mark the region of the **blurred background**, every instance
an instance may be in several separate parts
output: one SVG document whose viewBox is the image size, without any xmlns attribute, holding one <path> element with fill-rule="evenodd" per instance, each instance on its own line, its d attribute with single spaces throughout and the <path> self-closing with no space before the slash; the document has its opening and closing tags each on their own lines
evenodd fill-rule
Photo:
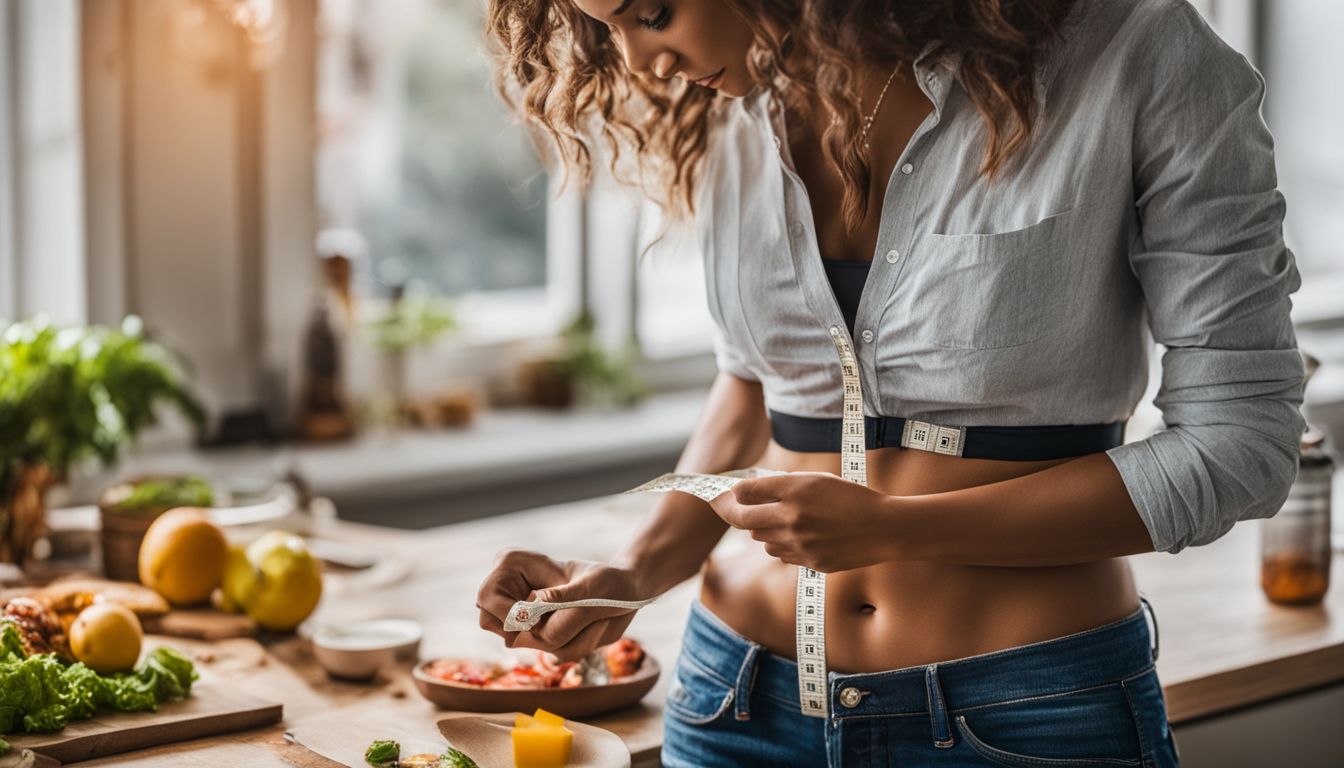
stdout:
<svg viewBox="0 0 1344 768">
<path fill-rule="evenodd" d="M 602 179 L 584 196 L 544 172 L 527 132 L 506 115 L 492 87 L 482 34 L 483 0 L 0 0 L 0 318 L 26 322 L 9 330 L 9 344 L 44 327 L 115 329 L 169 360 L 175 382 L 199 408 L 160 409 L 158 423 L 109 425 L 102 410 L 91 411 L 87 452 L 74 449 L 61 503 L 87 502 L 115 477 L 205 471 L 249 478 L 288 476 L 333 501 L 343 518 L 416 528 L 619 491 L 673 466 L 714 374 L 709 321 L 694 238 L 673 235 L 637 259 L 659 230 L 658 213 Z M 1219 33 L 1263 72 L 1269 84 L 1263 113 L 1275 136 L 1281 187 L 1288 202 L 1286 234 L 1304 280 L 1294 311 L 1303 349 L 1323 362 L 1308 390 L 1309 418 L 1337 436 L 1344 428 L 1344 103 L 1336 97 L 1344 67 L 1344 6 L 1331 0 L 1205 0 L 1196 4 Z M 1146 400 L 1130 429 L 1152 429 L 1157 416 Z"/>
</svg>

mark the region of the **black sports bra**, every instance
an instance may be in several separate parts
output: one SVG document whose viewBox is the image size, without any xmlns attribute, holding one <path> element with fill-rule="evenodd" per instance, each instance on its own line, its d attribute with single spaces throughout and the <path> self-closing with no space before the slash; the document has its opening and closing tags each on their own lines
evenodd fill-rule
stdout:
<svg viewBox="0 0 1344 768">
<path fill-rule="evenodd" d="M 871 267 L 871 261 L 853 261 L 824 259 L 822 261 L 827 277 L 847 325 L 853 334 L 859 302 Z"/>
</svg>

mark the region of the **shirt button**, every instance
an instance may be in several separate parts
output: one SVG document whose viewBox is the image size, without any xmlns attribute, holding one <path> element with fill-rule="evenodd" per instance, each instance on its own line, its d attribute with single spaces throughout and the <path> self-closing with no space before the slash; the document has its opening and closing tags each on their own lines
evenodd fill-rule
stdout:
<svg viewBox="0 0 1344 768">
<path fill-rule="evenodd" d="M 862 698 L 862 693 L 857 689 L 853 687 L 846 687 L 840 693 L 840 703 L 847 708 L 853 708 L 859 705 Z"/>
<path fill-rule="evenodd" d="M 832 325 L 829 330 L 830 334 L 834 337 L 840 336 L 841 330 L 839 326 Z"/>
<path fill-rule="evenodd" d="M 802 237 L 804 233 L 804 225 L 800 222 L 796 221 L 791 224 L 790 229 L 794 237 Z"/>
<path fill-rule="evenodd" d="M 870 330 L 864 330 L 861 335 L 864 342 L 872 342 L 874 338 L 874 333 Z"/>
<path fill-rule="evenodd" d="M 899 252 L 894 249 L 887 252 L 885 258 L 888 263 L 895 263 L 899 260 L 900 256 Z"/>
<path fill-rule="evenodd" d="M 904 163 L 901 168 L 902 173 L 908 175 L 912 173 L 915 167 L 910 163 Z"/>
</svg>

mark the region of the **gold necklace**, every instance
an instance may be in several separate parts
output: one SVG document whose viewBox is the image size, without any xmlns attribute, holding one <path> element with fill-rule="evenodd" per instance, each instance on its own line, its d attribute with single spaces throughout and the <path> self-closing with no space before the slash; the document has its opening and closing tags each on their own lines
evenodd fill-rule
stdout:
<svg viewBox="0 0 1344 768">
<path fill-rule="evenodd" d="M 898 61 L 896 66 L 892 71 L 887 80 L 872 111 L 865 120 L 863 124 L 861 137 L 862 137 L 865 152 L 869 150 L 868 133 L 882 103 L 891 82 L 900 67 L 900 62 Z"/>
</svg>

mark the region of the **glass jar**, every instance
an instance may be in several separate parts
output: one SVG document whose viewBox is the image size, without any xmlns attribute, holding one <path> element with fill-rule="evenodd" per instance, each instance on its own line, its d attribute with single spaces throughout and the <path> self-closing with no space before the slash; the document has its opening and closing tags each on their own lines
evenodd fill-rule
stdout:
<svg viewBox="0 0 1344 768">
<path fill-rule="evenodd" d="M 1331 516 L 1331 491 L 1334 463 L 1324 447 L 1323 434 L 1310 429 L 1303 437 L 1298 474 L 1284 506 L 1274 517 L 1263 521 L 1261 541 L 1262 561 L 1261 582 L 1264 593 L 1273 602 L 1295 605 L 1307 605 L 1319 602 L 1328 590 L 1331 558 L 1330 520 Z"/>
</svg>

